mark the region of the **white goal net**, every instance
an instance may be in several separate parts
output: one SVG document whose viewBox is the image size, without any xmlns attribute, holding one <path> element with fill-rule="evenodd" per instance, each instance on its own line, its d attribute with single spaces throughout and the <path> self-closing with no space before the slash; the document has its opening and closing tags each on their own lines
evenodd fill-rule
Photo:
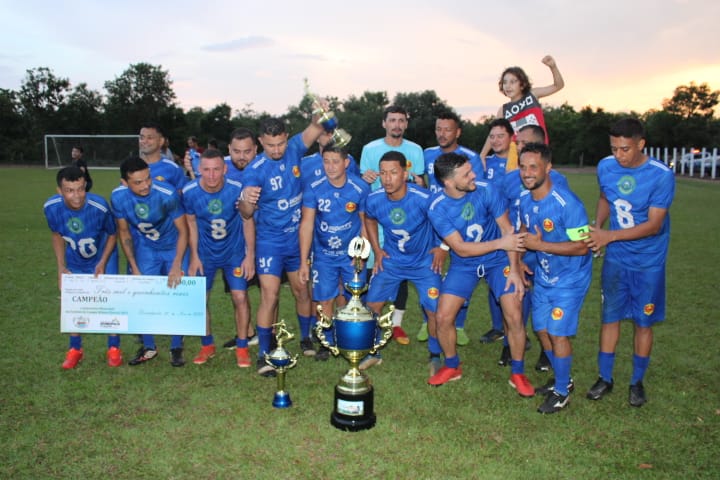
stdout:
<svg viewBox="0 0 720 480">
<path fill-rule="evenodd" d="M 116 169 L 124 159 L 131 155 L 138 155 L 138 135 L 72 135 L 48 134 L 44 136 L 45 156 L 45 166 L 49 169 L 58 169 L 72 164 L 71 154 L 73 147 L 80 146 L 83 151 L 83 159 L 87 162 L 89 169 Z"/>
</svg>

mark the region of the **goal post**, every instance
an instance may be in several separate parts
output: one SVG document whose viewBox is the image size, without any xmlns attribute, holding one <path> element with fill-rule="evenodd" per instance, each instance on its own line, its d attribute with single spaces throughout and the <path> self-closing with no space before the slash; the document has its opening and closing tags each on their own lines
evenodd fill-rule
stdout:
<svg viewBox="0 0 720 480">
<path fill-rule="evenodd" d="M 129 156 L 138 154 L 138 135 L 83 135 L 61 134 L 45 134 L 44 139 L 45 168 L 50 169 L 58 169 L 72 164 L 71 152 L 73 147 L 80 146 L 83 150 L 83 159 L 87 162 L 89 169 L 116 169 L 124 159 Z"/>
</svg>

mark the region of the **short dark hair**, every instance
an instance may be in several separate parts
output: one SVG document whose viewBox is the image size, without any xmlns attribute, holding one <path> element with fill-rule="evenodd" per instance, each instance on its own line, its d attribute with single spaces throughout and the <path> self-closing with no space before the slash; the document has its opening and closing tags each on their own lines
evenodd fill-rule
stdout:
<svg viewBox="0 0 720 480">
<path fill-rule="evenodd" d="M 459 128 L 461 125 L 461 121 L 459 116 L 455 113 L 449 110 L 441 112 L 437 115 L 437 120 L 453 120 Z"/>
<path fill-rule="evenodd" d="M 278 136 L 286 133 L 286 127 L 284 122 L 278 118 L 271 117 L 263 120 L 260 125 L 260 135 Z"/>
<path fill-rule="evenodd" d="M 407 160 L 404 154 L 399 151 L 392 150 L 387 152 L 380 158 L 379 163 L 381 163 L 384 161 L 395 161 L 399 162 L 402 168 L 406 170 L 407 164 Z"/>
<path fill-rule="evenodd" d="M 386 120 L 389 114 L 392 113 L 398 113 L 402 114 L 408 119 L 409 119 L 409 115 L 407 111 L 404 107 L 397 105 L 390 105 L 384 109 L 383 116 L 383 120 Z"/>
<path fill-rule="evenodd" d="M 434 161 L 434 174 L 437 181 L 444 185 L 444 180 L 450 177 L 456 169 L 460 167 L 469 161 L 467 157 L 464 155 L 452 152 L 442 154 Z"/>
<path fill-rule="evenodd" d="M 84 153 L 84 150 L 82 146 L 76 144 L 72 146 L 72 149 L 76 149 L 82 153 Z"/>
<path fill-rule="evenodd" d="M 218 142 L 214 139 L 212 139 L 208 141 L 208 147 L 215 149 L 219 149 Z"/>
<path fill-rule="evenodd" d="M 62 181 L 73 182 L 77 181 L 81 179 L 85 179 L 85 174 L 79 167 L 75 166 L 69 166 L 63 168 L 59 170 L 56 176 L 56 182 L 58 187 L 62 187 Z"/>
<path fill-rule="evenodd" d="M 643 124 L 637 118 L 631 117 L 626 117 L 617 121 L 610 129 L 610 136 L 615 137 L 619 137 L 639 139 L 645 139 L 645 130 Z"/>
<path fill-rule="evenodd" d="M 233 130 L 230 134 L 229 143 L 236 139 L 241 140 L 248 138 L 252 140 L 255 145 L 257 145 L 257 137 L 253 131 L 249 129 L 244 127 L 240 127 Z"/>
<path fill-rule="evenodd" d="M 514 130 L 511 123 L 507 120 L 503 118 L 497 118 L 491 122 L 489 126 L 490 130 L 496 127 L 501 127 L 505 129 L 510 136 L 514 136 Z"/>
<path fill-rule="evenodd" d="M 157 131 L 159 135 L 165 138 L 166 136 L 164 131 L 160 125 L 154 122 L 143 122 L 140 128 L 153 129 Z"/>
<path fill-rule="evenodd" d="M 521 90 L 523 95 L 527 95 L 532 90 L 532 85 L 527 75 L 522 68 L 516 66 L 512 66 L 505 69 L 502 73 L 500 77 L 499 84 L 499 89 L 501 93 L 504 93 L 503 86 L 503 79 L 506 74 L 509 73 L 515 76 L 519 81 Z"/>
<path fill-rule="evenodd" d="M 137 156 L 130 156 L 121 163 L 120 168 L 121 178 L 127 181 L 129 177 L 129 174 L 144 170 L 149 168 L 148 164 L 141 158 Z M 149 128 L 148 126 L 143 128 Z"/>
<path fill-rule="evenodd" d="M 334 153 L 338 153 L 341 157 L 343 159 L 347 159 L 348 157 L 348 152 L 346 148 L 334 146 L 335 145 L 331 145 L 331 146 L 324 148 L 322 154 L 324 157 L 324 154 L 330 152 Z"/>
<path fill-rule="evenodd" d="M 551 148 L 547 145 L 543 143 L 535 142 L 530 142 L 532 143 L 527 143 L 520 153 L 521 158 L 524 153 L 536 153 L 540 154 L 541 159 L 547 163 L 552 163 L 552 152 Z"/>
<path fill-rule="evenodd" d="M 545 143 L 546 137 L 545 131 L 538 125 L 532 124 L 528 124 L 521 127 L 518 131 L 518 133 L 525 131 L 529 131 L 534 138 L 537 143 Z"/>
<path fill-rule="evenodd" d="M 207 148 L 201 155 L 201 159 L 209 158 L 219 158 L 223 159 L 224 157 L 222 153 L 217 149 L 213 148 Z"/>
</svg>

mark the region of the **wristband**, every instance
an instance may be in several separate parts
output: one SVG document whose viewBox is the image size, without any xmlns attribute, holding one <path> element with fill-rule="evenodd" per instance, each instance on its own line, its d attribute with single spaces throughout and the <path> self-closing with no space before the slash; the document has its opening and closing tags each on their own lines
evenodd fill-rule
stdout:
<svg viewBox="0 0 720 480">
<path fill-rule="evenodd" d="M 444 251 L 448 252 L 450 251 L 450 247 L 446 244 L 443 242 L 442 242 L 439 247 L 440 248 Z"/>
</svg>

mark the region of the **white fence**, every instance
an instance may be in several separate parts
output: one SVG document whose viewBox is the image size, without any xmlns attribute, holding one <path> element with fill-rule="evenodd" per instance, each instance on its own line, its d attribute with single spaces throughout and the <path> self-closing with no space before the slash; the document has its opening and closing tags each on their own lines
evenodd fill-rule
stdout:
<svg viewBox="0 0 720 480">
<path fill-rule="evenodd" d="M 709 149 L 684 148 L 680 149 L 676 148 L 671 148 L 649 147 L 645 149 L 645 153 L 656 158 L 664 163 L 674 170 L 676 174 L 685 175 L 692 177 L 715 179 L 720 175 L 720 155 L 717 148 Z"/>
</svg>

